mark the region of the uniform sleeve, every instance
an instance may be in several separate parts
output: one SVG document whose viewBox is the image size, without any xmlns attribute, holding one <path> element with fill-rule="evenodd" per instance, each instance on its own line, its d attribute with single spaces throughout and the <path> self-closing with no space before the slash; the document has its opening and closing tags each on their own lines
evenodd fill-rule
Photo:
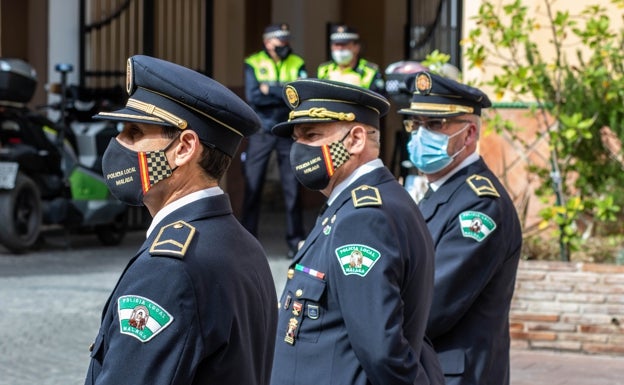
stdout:
<svg viewBox="0 0 624 385">
<path fill-rule="evenodd" d="M 284 106 L 285 104 L 282 98 L 282 86 L 269 86 L 269 93 L 265 95 L 260 90 L 260 84 L 256 78 L 254 70 L 249 64 L 245 63 L 244 75 L 245 79 L 245 96 L 247 103 L 253 106 L 258 107 L 280 106 Z"/>
<path fill-rule="evenodd" d="M 93 354 L 94 359 L 101 359 L 101 370 L 94 384 L 105 385 L 113 385 L 129 383 L 163 385 L 179 385 L 191 383 L 199 361 L 205 349 L 197 312 L 197 304 L 192 284 L 180 261 L 175 259 L 163 257 L 153 257 L 142 263 L 141 275 L 126 273 L 112 299 L 106 315 L 111 321 L 106 329 L 101 329 Z M 142 305 L 150 315 L 144 325 L 139 325 L 140 331 L 127 326 L 131 322 L 137 325 L 135 310 L 141 309 Z M 215 346 L 219 346 L 220 342 L 215 341 Z"/>
<path fill-rule="evenodd" d="M 504 254 L 502 247 L 506 244 L 504 230 L 499 227 L 503 222 L 501 208 L 496 199 L 485 198 L 477 201 L 452 215 L 446 223 L 436 246 L 435 257 L 435 271 L 434 296 L 427 328 L 427 335 L 433 339 L 448 332 L 465 314 L 505 261 L 501 259 Z M 470 225 L 471 220 L 477 220 L 481 224 L 477 231 L 467 233 L 466 226 Z M 491 230 L 492 225 L 496 226 Z"/>
<path fill-rule="evenodd" d="M 403 303 L 400 282 L 405 267 L 403 259 L 398 248 L 400 242 L 396 237 L 397 231 L 392 231 L 392 224 L 381 210 L 374 208 L 359 208 L 341 220 L 332 238 L 331 247 L 335 252 L 335 263 L 331 264 L 329 277 L 334 288 L 347 330 L 350 343 L 371 384 L 412 384 L 417 372 L 418 358 L 403 333 Z M 354 250 L 359 250 L 353 263 L 356 273 L 350 273 L 348 256 Z M 365 274 L 357 267 L 360 262 L 368 268 Z M 364 261 L 356 261 L 361 253 Z"/>
</svg>

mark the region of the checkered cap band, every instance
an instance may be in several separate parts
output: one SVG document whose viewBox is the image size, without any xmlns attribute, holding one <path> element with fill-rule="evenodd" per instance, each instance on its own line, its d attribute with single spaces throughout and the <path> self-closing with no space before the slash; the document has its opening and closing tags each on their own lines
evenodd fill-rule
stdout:
<svg viewBox="0 0 624 385">
<path fill-rule="evenodd" d="M 329 146 L 330 155 L 332 162 L 334 170 L 338 168 L 348 160 L 350 156 L 347 149 L 342 142 L 336 142 Z"/>
<path fill-rule="evenodd" d="M 263 34 L 263 38 L 266 39 L 274 38 L 283 39 L 288 39 L 290 36 L 290 31 L 286 30 L 275 30 L 277 31 L 268 32 Z"/>
<path fill-rule="evenodd" d="M 333 41 L 344 41 L 355 40 L 359 40 L 359 34 L 351 32 L 335 32 L 330 35 L 330 40 Z"/>
<path fill-rule="evenodd" d="M 146 152 L 148 171 L 150 185 L 153 185 L 159 181 L 165 179 L 171 175 L 172 171 L 169 165 L 164 151 L 156 151 L 152 152 Z"/>
</svg>

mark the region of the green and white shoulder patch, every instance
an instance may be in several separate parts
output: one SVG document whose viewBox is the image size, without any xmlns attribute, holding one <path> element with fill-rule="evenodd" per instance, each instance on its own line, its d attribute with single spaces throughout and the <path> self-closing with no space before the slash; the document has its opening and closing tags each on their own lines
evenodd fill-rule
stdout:
<svg viewBox="0 0 624 385">
<path fill-rule="evenodd" d="M 378 251 L 365 245 L 357 244 L 350 244 L 339 247 L 335 250 L 336 256 L 344 274 L 347 275 L 355 274 L 364 277 L 372 268 L 381 256 Z"/>
<path fill-rule="evenodd" d="M 134 337 L 144 343 L 150 340 L 172 323 L 173 317 L 163 308 L 155 302 L 144 297 L 132 295 L 126 295 L 118 298 L 118 313 L 120 324 L 120 332 Z"/>
<path fill-rule="evenodd" d="M 489 216 L 481 212 L 475 211 L 466 211 L 459 214 L 459 220 L 462 233 L 464 237 L 472 238 L 479 242 L 483 241 L 486 238 L 496 229 L 497 225 Z"/>
</svg>

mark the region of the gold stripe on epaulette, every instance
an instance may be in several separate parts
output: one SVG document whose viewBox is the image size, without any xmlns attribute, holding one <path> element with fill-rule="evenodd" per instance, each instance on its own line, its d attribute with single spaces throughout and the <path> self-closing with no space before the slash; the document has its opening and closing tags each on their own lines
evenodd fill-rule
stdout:
<svg viewBox="0 0 624 385">
<path fill-rule="evenodd" d="M 359 207 L 374 206 L 380 206 L 382 203 L 382 201 L 378 188 L 371 186 L 366 185 L 362 185 L 352 190 L 351 193 L 354 207 L 359 208 Z"/>
<path fill-rule="evenodd" d="M 466 181 L 473 191 L 479 196 L 491 196 L 500 197 L 500 195 L 490 179 L 484 176 L 479 175 L 475 174 L 466 179 Z"/>
<path fill-rule="evenodd" d="M 151 246 L 149 252 L 152 254 L 167 255 L 180 258 L 185 256 L 187 250 L 192 240 L 196 230 L 193 226 L 183 221 L 178 221 L 162 227 L 161 227 L 157 236 Z M 184 231 L 187 233 L 181 235 L 184 239 L 179 238 L 175 240 L 171 233 L 172 229 L 174 232 L 180 232 Z M 165 233 L 167 231 L 167 239 L 161 239 Z"/>
</svg>

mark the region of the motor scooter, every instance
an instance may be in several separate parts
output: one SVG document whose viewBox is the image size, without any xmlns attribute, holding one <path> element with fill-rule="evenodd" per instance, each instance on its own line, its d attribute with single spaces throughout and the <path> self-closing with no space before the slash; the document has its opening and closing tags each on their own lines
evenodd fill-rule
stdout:
<svg viewBox="0 0 624 385">
<path fill-rule="evenodd" d="M 14 253 L 22 253 L 42 243 L 44 229 L 60 227 L 67 232 L 92 230 L 103 245 L 117 245 L 123 240 L 128 226 L 128 207 L 111 195 L 104 181 L 101 170 L 101 157 L 110 139 L 119 133 L 114 123 L 90 121 L 90 117 L 102 106 L 80 100 L 79 88 L 67 87 L 67 74 L 72 71 L 72 65 L 60 64 L 54 67 L 61 76 L 60 87 L 50 87 L 60 92 L 60 102 L 44 108 L 56 110 L 60 117 L 54 121 L 41 112 L 30 109 L 26 105 L 32 98 L 37 82 L 36 73 L 28 63 L 18 59 L 0 59 L 0 244 Z M 80 109 L 85 104 L 91 108 Z"/>
</svg>

